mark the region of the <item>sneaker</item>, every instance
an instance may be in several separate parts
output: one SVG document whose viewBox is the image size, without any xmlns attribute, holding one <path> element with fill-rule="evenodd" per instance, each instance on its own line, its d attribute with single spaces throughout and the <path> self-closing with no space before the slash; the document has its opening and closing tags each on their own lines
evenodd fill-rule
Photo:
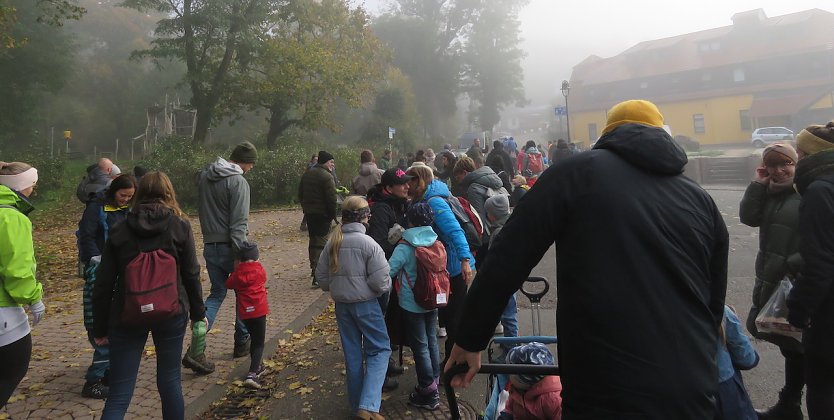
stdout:
<svg viewBox="0 0 834 420">
<path fill-rule="evenodd" d="M 383 385 L 382 390 L 385 392 L 389 392 L 397 389 L 399 385 L 398 381 L 389 377 L 386 377 L 384 382 Z"/>
<path fill-rule="evenodd" d="M 440 399 L 439 392 L 435 391 L 429 394 L 424 394 L 420 393 L 416 388 L 409 396 L 408 403 L 410 405 L 428 410 L 434 410 L 438 408 L 440 404 Z"/>
<path fill-rule="evenodd" d="M 244 357 L 249 355 L 251 342 L 251 337 L 247 336 L 242 342 L 235 342 L 234 347 L 233 354 L 233 358 L 237 358 Z"/>
<path fill-rule="evenodd" d="M 101 380 L 98 380 L 94 382 L 86 382 L 82 389 L 82 396 L 87 398 L 100 399 L 106 399 L 109 395 L 109 387 L 103 384 Z"/>
<path fill-rule="evenodd" d="M 244 386 L 254 389 L 260 389 L 261 387 L 259 376 L 258 374 L 253 372 L 249 372 L 246 377 L 244 381 Z"/>
<path fill-rule="evenodd" d="M 438 330 L 437 336 L 441 338 L 447 337 L 447 332 L 445 327 L 439 327 Z"/>
<path fill-rule="evenodd" d="M 494 331 L 494 335 L 503 335 L 504 331 L 503 325 L 499 323 L 496 327 Z"/>
<path fill-rule="evenodd" d="M 207 360 L 204 353 L 196 357 L 192 357 L 190 354 L 190 351 L 186 351 L 186 353 L 182 361 L 182 365 L 187 368 L 191 369 L 195 373 L 201 375 L 206 375 L 214 372 L 215 368 L 215 364 Z"/>
<path fill-rule="evenodd" d="M 316 289 L 317 289 L 320 287 L 319 283 L 315 277 L 313 277 L 311 283 L 311 288 Z"/>
</svg>

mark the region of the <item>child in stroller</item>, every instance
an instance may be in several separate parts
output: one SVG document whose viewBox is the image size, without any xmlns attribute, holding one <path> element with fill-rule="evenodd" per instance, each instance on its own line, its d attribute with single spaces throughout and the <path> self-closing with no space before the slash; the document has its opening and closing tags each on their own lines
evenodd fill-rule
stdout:
<svg viewBox="0 0 834 420">
<path fill-rule="evenodd" d="M 509 392 L 503 390 L 498 399 L 507 398 L 505 406 L 498 417 L 498 420 L 561 420 L 561 384 L 559 376 L 529 375 L 518 375 L 512 374 L 510 377 Z M 507 361 L 512 364 L 545 365 L 554 365 L 554 357 L 544 344 L 537 342 L 532 342 L 510 349 L 507 355 Z"/>
</svg>

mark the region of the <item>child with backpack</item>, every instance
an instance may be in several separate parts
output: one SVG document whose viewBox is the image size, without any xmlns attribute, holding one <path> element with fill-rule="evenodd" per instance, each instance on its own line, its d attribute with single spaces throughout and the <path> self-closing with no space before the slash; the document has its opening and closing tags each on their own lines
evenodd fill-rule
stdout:
<svg viewBox="0 0 834 420">
<path fill-rule="evenodd" d="M 342 224 L 333 230 L 320 256 L 315 275 L 322 290 L 329 291 L 335 303 L 335 312 L 345 360 L 347 391 L 352 415 L 362 419 L 383 419 L 379 413 L 382 399 L 382 387 L 385 379 L 391 347 L 381 306 L 377 300 L 380 296 L 390 290 L 391 282 L 388 263 L 383 250 L 366 232 L 370 211 L 367 201 L 360 196 L 349 196 L 342 204 Z"/>
<path fill-rule="evenodd" d="M 389 273 L 392 279 L 396 277 L 395 287 L 399 296 L 399 305 L 403 310 L 408 341 L 414 357 L 418 384 L 410 395 L 408 403 L 413 406 L 433 411 L 439 407 L 440 398 L 438 390 L 438 380 L 440 372 L 440 363 L 439 349 L 435 328 L 438 307 L 446 307 L 449 296 L 449 277 L 446 267 L 446 255 L 445 248 L 431 226 L 434 222 L 434 212 L 428 203 L 421 201 L 414 204 L 407 210 L 406 217 L 409 227 L 403 234 L 403 238 L 395 249 L 389 262 L 390 268 Z"/>
<path fill-rule="evenodd" d="M 748 370 L 753 368 L 759 363 L 759 356 L 748 338 L 744 333 L 740 321 L 731 307 L 724 305 L 724 318 L 721 323 L 718 346 L 718 351 L 716 355 L 719 374 L 719 389 L 717 405 L 718 411 L 716 420 L 754 420 L 758 418 L 743 382 L 740 370 Z"/>
<path fill-rule="evenodd" d="M 250 366 L 249 371 L 244 380 L 244 385 L 251 388 L 260 389 L 259 375 L 263 370 L 262 360 L 266 330 L 266 316 L 269 312 L 267 293 L 265 286 L 267 277 L 264 269 L 259 261 L 259 253 L 257 245 L 252 242 L 244 242 L 241 246 L 239 253 L 241 261 L 226 281 L 226 288 L 235 290 L 237 314 L 248 330 L 251 338 L 250 347 Z"/>
</svg>

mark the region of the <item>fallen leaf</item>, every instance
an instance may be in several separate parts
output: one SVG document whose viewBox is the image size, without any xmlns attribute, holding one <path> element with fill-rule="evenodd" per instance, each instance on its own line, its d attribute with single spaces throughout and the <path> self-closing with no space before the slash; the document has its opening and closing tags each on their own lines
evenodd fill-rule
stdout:
<svg viewBox="0 0 834 420">
<path fill-rule="evenodd" d="M 238 407 L 253 407 L 257 405 L 259 400 L 260 399 L 254 398 L 249 398 L 242 400 L 238 405 Z"/>
<path fill-rule="evenodd" d="M 300 382 L 293 382 L 295 383 L 291 383 L 288 388 L 291 390 L 294 390 L 302 387 L 304 385 Z"/>
</svg>

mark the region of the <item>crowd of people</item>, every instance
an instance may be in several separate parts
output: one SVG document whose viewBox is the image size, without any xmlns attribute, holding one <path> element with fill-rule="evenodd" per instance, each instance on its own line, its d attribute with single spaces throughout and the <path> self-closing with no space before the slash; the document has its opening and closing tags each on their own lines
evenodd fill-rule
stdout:
<svg viewBox="0 0 834 420">
<path fill-rule="evenodd" d="M 408 403 L 425 411 L 439 408 L 441 372 L 462 363 L 469 371 L 453 378 L 451 386 L 468 386 L 481 365 L 481 354 L 493 334 L 519 335 L 515 293 L 549 248 L 556 246 L 558 307 L 557 312 L 559 377 L 517 376 L 509 382 L 509 400 L 499 418 L 678 419 L 803 419 L 802 394 L 807 388 L 806 409 L 811 420 L 834 418 L 834 296 L 831 286 L 834 239 L 834 123 L 809 126 L 797 136 L 796 147 L 778 142 L 767 147 L 740 204 L 740 221 L 760 230 L 751 308 L 745 323 L 750 336 L 776 344 L 785 358 L 784 385 L 774 406 L 757 412 L 746 391 L 741 371 L 755 368 L 760 359 L 736 311 L 725 303 L 730 238 L 722 214 L 706 191 L 682 173 L 688 157 L 663 128 L 663 116 L 652 102 L 630 99 L 611 108 L 601 136 L 592 150 L 581 152 L 561 139 L 545 148 L 530 141 L 520 150 L 512 137 L 494 141 L 488 151 L 477 138 L 464 154 L 447 145 L 439 154 L 427 148 L 395 160 L 387 150 L 378 163 L 370 150 L 363 151 L 349 197 L 340 199 L 333 155 L 323 150 L 313 156 L 300 181 L 298 197 L 304 214 L 312 286 L 331 293 L 345 361 L 347 395 L 352 415 L 364 419 L 381 419 L 382 391 L 394 389 L 403 370 L 391 356 L 402 346 L 411 347 L 418 384 L 409 392 Z M 86 205 L 78 229 L 79 260 L 84 272 L 84 322 L 93 353 L 81 392 L 85 397 L 106 399 L 102 419 L 122 419 L 130 405 L 145 341 L 150 333 L 156 346 L 157 378 L 163 419 L 183 419 L 182 366 L 202 375 L 215 371 L 206 337 L 230 288 L 237 295 L 233 357 L 251 357 L 244 385 L 259 389 L 269 304 L 257 245 L 248 239 L 249 187 L 244 175 L 256 165 L 257 149 L 246 141 L 205 168 L 199 175 L 199 213 L 210 292 L 204 300 L 192 226 L 179 206 L 173 184 L 163 172 L 123 173 L 106 158 L 90 166 L 77 194 Z M 26 373 L 32 349 L 31 329 L 44 317 L 43 286 L 36 280 L 29 198 L 38 182 L 37 170 L 26 163 L 0 163 L 0 355 L 9 366 L 0 373 L 0 402 L 4 405 Z M 759 328 L 757 319 L 784 279 L 792 282 L 786 322 L 803 332 L 802 340 Z M 555 364 L 556 359 L 543 344 L 531 343 L 504 349 L 507 363 Z M 190 319 L 191 347 L 182 348 Z"/>
</svg>

